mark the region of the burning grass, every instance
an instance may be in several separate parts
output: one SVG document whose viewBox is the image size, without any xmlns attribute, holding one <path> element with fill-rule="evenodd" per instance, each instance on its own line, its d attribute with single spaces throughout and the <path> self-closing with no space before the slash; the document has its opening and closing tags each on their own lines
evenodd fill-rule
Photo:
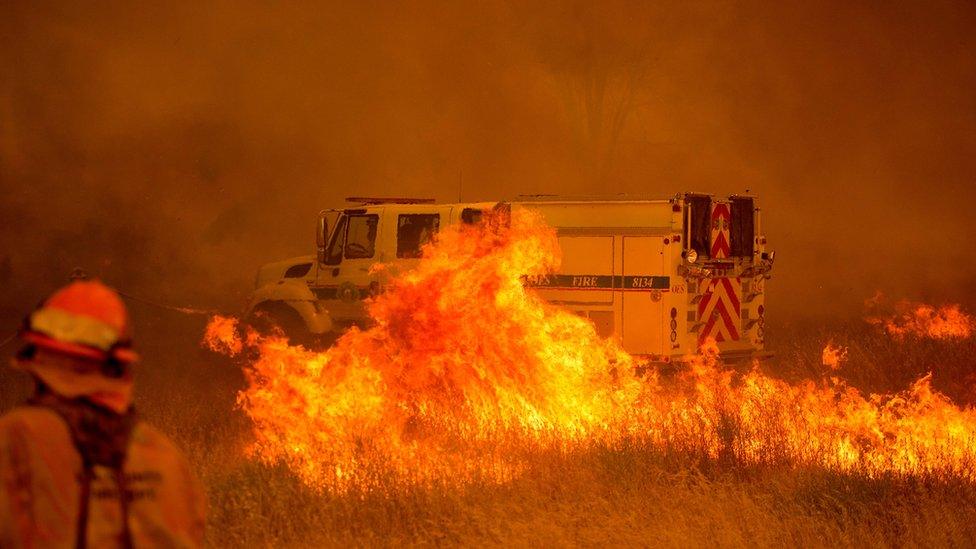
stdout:
<svg viewBox="0 0 976 549">
<path fill-rule="evenodd" d="M 204 327 L 181 317 L 155 317 L 136 310 L 143 362 L 138 373 L 137 406 L 142 415 L 176 439 L 205 483 L 209 497 L 208 543 L 217 547 L 393 545 L 414 544 L 473 545 L 699 545 L 707 542 L 725 546 L 973 546 L 976 542 L 976 491 L 972 482 L 945 472 L 906 475 L 885 473 L 872 478 L 856 473 L 780 463 L 752 465 L 738 461 L 733 453 L 714 460 L 693 444 L 672 447 L 644 444 L 634 440 L 611 447 L 605 444 L 531 451 L 514 445 L 527 468 L 510 482 L 474 481 L 462 486 L 447 481 L 412 487 L 401 482 L 379 461 L 371 474 L 389 491 L 351 489 L 344 493 L 323 492 L 306 486 L 286 465 L 270 465 L 246 457 L 245 451 L 253 441 L 251 420 L 235 406 L 236 393 L 247 385 L 237 362 L 197 350 L 195 338 Z M 791 322 L 773 320 L 768 327 L 770 345 L 779 357 L 767 367 L 779 378 L 795 382 L 826 373 L 822 353 L 827 340 L 849 351 L 838 372 L 861 392 L 887 392 L 932 371 L 931 384 L 960 402 L 965 402 L 965 374 L 973 370 L 976 340 L 890 340 L 859 321 Z M 7 410 L 27 395 L 27 381 L 8 369 L 0 369 L 0 406 Z M 724 433 L 734 434 L 742 427 L 727 421 Z"/>
<path fill-rule="evenodd" d="M 878 293 L 866 303 L 869 310 L 868 322 L 880 327 L 890 336 L 900 339 L 910 336 L 917 338 L 938 339 L 963 339 L 971 337 L 976 328 L 976 319 L 962 310 L 958 304 L 949 304 L 936 307 L 932 305 L 905 300 L 892 304 L 887 303 L 882 294 Z"/>
<path fill-rule="evenodd" d="M 454 545 L 650 545 L 683 546 L 710 541 L 726 546 L 882 546 L 886 545 L 969 546 L 976 542 L 976 490 L 968 472 L 935 467 L 924 471 L 880 472 L 867 464 L 842 471 L 821 464 L 798 464 L 783 441 L 778 422 L 758 422 L 715 408 L 706 425 L 672 434 L 668 443 L 630 436 L 556 444 L 527 444 L 523 432 L 502 436 L 495 454 L 523 464 L 519 474 L 502 483 L 494 476 L 468 477 L 464 484 L 451 477 L 428 479 L 427 483 L 406 482 L 395 464 L 372 460 L 362 475 L 372 480 L 370 486 L 351 485 L 344 491 L 322 491 L 309 486 L 284 464 L 273 465 L 233 456 L 249 443 L 248 419 L 239 414 L 234 449 L 227 449 L 228 463 L 206 465 L 216 456 L 196 451 L 210 488 L 213 508 L 211 539 L 216 545 L 321 545 L 435 543 Z M 963 385 L 957 373 L 972 369 L 973 341 L 934 342 L 879 340 L 870 327 L 853 323 L 781 324 L 772 326 L 772 345 L 781 357 L 769 367 L 793 387 L 810 375 L 865 372 L 854 377 L 858 393 L 882 391 L 900 379 L 918 379 L 931 370 L 931 384 L 955 395 Z M 713 452 L 708 432 L 734 450 L 741 437 L 770 441 L 766 458 L 758 461 L 736 451 Z M 822 350 L 829 339 L 848 351 L 836 371 L 823 364 Z M 759 417 L 782 418 L 784 402 L 767 398 L 755 403 Z M 728 373 L 729 383 L 739 383 L 750 371 Z M 889 364 L 888 375 L 880 375 L 879 363 Z M 829 379 L 814 386 L 836 387 Z"/>
<path fill-rule="evenodd" d="M 971 486 L 937 479 L 890 476 L 875 479 L 814 469 L 767 467 L 759 469 L 718 467 L 712 462 L 696 463 L 682 453 L 662 453 L 648 447 L 597 447 L 569 453 L 550 451 L 533 455 L 526 473 L 510 483 L 476 482 L 461 486 L 451 483 L 404 487 L 395 492 L 357 491 L 334 495 L 311 490 L 286 469 L 251 463 L 223 475 L 214 487 L 216 507 L 211 541 L 228 546 L 278 545 L 324 546 L 421 544 L 525 546 L 609 545 L 634 546 L 687 546 L 710 542 L 722 546 L 818 546 L 903 544 L 924 546 L 969 545 L 974 541 L 974 496 Z"/>
</svg>

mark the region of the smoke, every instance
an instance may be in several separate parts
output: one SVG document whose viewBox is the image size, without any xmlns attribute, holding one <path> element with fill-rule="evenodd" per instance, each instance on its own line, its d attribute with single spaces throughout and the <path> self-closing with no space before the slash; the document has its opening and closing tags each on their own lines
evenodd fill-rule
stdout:
<svg viewBox="0 0 976 549">
<path fill-rule="evenodd" d="M 769 302 L 771 314 L 850 313 L 877 289 L 918 299 L 966 299 L 974 281 L 975 255 L 966 253 L 976 172 L 975 7 L 967 3 L 849 5 L 843 2 L 817 4 L 509 2 L 495 1 L 472 6 L 432 2 L 389 4 L 221 2 L 151 6 L 8 2 L 0 12 L 0 282 L 10 289 L 2 301 L 7 312 L 22 311 L 79 265 L 132 293 L 161 301 L 238 308 L 260 263 L 311 252 L 315 212 L 350 195 L 420 195 L 446 201 L 511 199 L 522 193 L 669 195 L 687 189 L 725 194 L 750 190 L 762 200 L 764 229 L 779 256 Z"/>
</svg>

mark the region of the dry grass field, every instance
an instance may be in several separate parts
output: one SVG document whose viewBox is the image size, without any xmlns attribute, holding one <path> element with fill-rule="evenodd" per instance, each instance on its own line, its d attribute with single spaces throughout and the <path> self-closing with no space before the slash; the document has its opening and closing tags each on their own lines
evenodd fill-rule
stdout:
<svg viewBox="0 0 976 549">
<path fill-rule="evenodd" d="M 235 406 L 235 394 L 245 383 L 238 364 L 198 347 L 204 319 L 146 309 L 136 309 L 140 347 L 145 358 L 138 375 L 138 409 L 143 416 L 175 438 L 193 462 L 207 489 L 209 500 L 208 540 L 212 546 L 316 546 L 432 544 L 455 545 L 602 545 L 687 546 L 709 544 L 724 546 L 973 546 L 976 542 L 976 488 L 968 481 L 945 475 L 868 477 L 782 463 L 759 466 L 708 458 L 693 449 L 668 449 L 637 444 L 608 447 L 596 443 L 558 450 L 529 450 L 527 470 L 510 483 L 473 482 L 464 486 L 432 483 L 422 487 L 399 485 L 391 478 L 383 490 L 319 493 L 304 486 L 286 467 L 259 464 L 243 456 L 251 437 L 248 419 Z M 860 321 L 841 324 L 812 322 L 771 325 L 770 345 L 778 356 L 764 368 L 783 379 L 815 378 L 823 374 L 820 352 L 826 340 L 850 348 L 841 374 L 860 390 L 876 392 L 902 389 L 926 372 L 933 372 L 933 385 L 960 403 L 970 403 L 975 343 L 888 339 Z M 0 406 L 8 410 L 28 392 L 28 382 L 6 368 L 0 376 Z"/>
</svg>

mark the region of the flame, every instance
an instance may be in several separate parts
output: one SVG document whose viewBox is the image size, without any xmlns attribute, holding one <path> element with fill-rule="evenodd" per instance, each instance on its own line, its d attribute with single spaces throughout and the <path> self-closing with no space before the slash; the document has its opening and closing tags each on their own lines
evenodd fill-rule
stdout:
<svg viewBox="0 0 976 549">
<path fill-rule="evenodd" d="M 822 364 L 831 370 L 835 371 L 840 369 L 842 362 L 846 361 L 848 353 L 848 349 L 845 347 L 835 346 L 832 342 L 828 342 L 825 346 L 822 352 Z"/>
<path fill-rule="evenodd" d="M 483 227 L 450 227 L 428 246 L 418 267 L 393 281 L 391 287 L 368 304 L 373 327 L 350 330 L 328 351 L 316 352 L 288 344 L 283 337 L 248 335 L 247 341 L 227 342 L 238 332 L 226 318 L 215 318 L 206 332 L 213 348 L 234 352 L 246 346 L 257 351 L 245 367 L 247 383 L 237 402 L 253 422 L 252 456 L 267 463 L 286 463 L 307 485 L 327 490 L 392 489 L 405 483 L 505 482 L 525 472 L 539 452 L 566 452 L 598 445 L 610 448 L 637 444 L 652 450 L 687 452 L 704 458 L 748 464 L 781 463 L 817 466 L 869 475 L 947 473 L 976 480 L 976 412 L 961 408 L 933 389 L 927 376 L 899 394 L 865 396 L 839 379 L 789 383 L 764 374 L 758 367 L 742 375 L 722 366 L 715 343 L 708 341 L 683 371 L 671 378 L 637 374 L 639 364 L 614 341 L 600 338 L 589 321 L 543 301 L 519 282 L 522 275 L 543 274 L 559 266 L 559 250 L 554 232 L 532 213 L 515 211 L 507 224 L 491 223 Z M 824 364 L 838 366 L 847 353 L 829 344 L 823 354 Z"/>
<path fill-rule="evenodd" d="M 870 323 L 883 327 L 888 334 L 900 339 L 910 335 L 918 338 L 939 339 L 960 339 L 969 338 L 976 329 L 976 319 L 962 311 L 958 304 L 951 304 L 938 307 L 926 304 L 903 300 L 894 305 L 894 311 L 886 314 L 875 314 L 865 319 Z M 867 303 L 875 309 L 881 306 L 884 298 L 879 294 Z"/>
<path fill-rule="evenodd" d="M 238 335 L 238 320 L 234 318 L 218 315 L 213 315 L 206 326 L 203 343 L 205 347 L 213 351 L 231 356 L 235 356 L 241 353 L 244 347 L 244 343 Z"/>
</svg>

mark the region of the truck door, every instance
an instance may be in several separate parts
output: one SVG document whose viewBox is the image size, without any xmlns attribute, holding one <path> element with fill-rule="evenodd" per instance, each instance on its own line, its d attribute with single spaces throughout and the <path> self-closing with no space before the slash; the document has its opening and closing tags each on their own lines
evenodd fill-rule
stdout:
<svg viewBox="0 0 976 549">
<path fill-rule="evenodd" d="M 646 355 L 663 355 L 664 345 L 664 306 L 661 292 L 669 289 L 669 281 L 664 269 L 664 252 L 663 237 L 653 236 L 623 236 L 622 318 L 621 335 L 624 349 L 633 354 Z"/>
<path fill-rule="evenodd" d="M 325 265 L 320 266 L 318 281 L 314 290 L 318 298 L 323 301 L 333 318 L 341 321 L 350 322 L 365 320 L 363 300 L 369 296 L 373 287 L 374 276 L 369 272 L 372 265 L 379 261 L 378 238 L 381 228 L 379 212 L 347 211 L 339 220 L 325 257 Z"/>
<path fill-rule="evenodd" d="M 614 276 L 614 236 L 559 235 L 558 240 L 562 255 L 562 262 L 558 273 L 526 277 L 524 283 L 538 291 L 540 296 L 552 303 L 565 306 L 580 315 L 591 319 L 600 337 L 611 337 L 615 330 L 614 303 L 615 289 L 619 289 L 619 276 Z"/>
</svg>

